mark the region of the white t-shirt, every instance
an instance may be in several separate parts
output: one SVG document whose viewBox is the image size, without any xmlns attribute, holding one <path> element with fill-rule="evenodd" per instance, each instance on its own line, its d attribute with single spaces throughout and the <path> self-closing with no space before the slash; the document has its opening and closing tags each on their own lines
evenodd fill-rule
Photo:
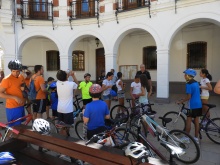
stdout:
<svg viewBox="0 0 220 165">
<path fill-rule="evenodd" d="M 210 80 L 207 78 L 202 78 L 200 82 L 200 85 L 204 87 L 208 87 L 207 84 L 208 83 L 210 83 Z M 201 89 L 201 93 L 200 96 L 209 96 L 209 90 L 203 89 Z"/>
<path fill-rule="evenodd" d="M 121 84 L 120 86 L 119 83 L 121 80 L 120 79 L 116 81 L 116 86 L 119 92 L 120 91 L 122 90 Z"/>
<path fill-rule="evenodd" d="M 76 89 L 77 89 L 78 85 L 74 82 L 67 81 L 61 82 L 63 81 L 57 81 L 57 88 L 58 100 L 58 104 L 57 111 L 61 113 L 69 113 L 73 112 L 73 90 Z"/>
<path fill-rule="evenodd" d="M 139 82 L 140 83 L 132 82 L 131 84 L 131 88 L 132 86 L 133 88 L 132 94 L 137 94 L 141 93 L 141 83 Z"/>
<path fill-rule="evenodd" d="M 112 80 L 105 79 L 105 81 L 104 79 L 102 84 L 106 85 L 104 86 L 109 86 L 113 85 L 113 84 Z M 110 94 L 110 92 L 111 88 L 106 89 L 104 92 L 103 90 L 103 95 L 105 96 Z"/>
</svg>

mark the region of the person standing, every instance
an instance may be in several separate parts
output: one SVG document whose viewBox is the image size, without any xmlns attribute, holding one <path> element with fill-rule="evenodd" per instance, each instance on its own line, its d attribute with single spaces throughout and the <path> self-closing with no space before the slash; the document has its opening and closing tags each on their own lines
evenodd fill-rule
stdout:
<svg viewBox="0 0 220 165">
<path fill-rule="evenodd" d="M 50 97 L 50 91 L 51 93 L 49 86 L 50 88 L 50 84 L 54 82 L 54 78 L 52 77 L 48 77 L 46 85 L 47 92 L 48 92 L 46 96 L 46 118 L 49 119 L 50 119 L 49 112 L 51 104 Z"/>
<path fill-rule="evenodd" d="M 11 71 L 11 73 L 2 80 L 0 87 L 0 97 L 6 99 L 6 113 L 7 121 L 9 122 L 24 116 L 25 115 L 24 108 L 25 99 L 22 94 L 21 86 L 24 84 L 24 80 L 26 77 L 24 73 L 20 73 L 22 68 L 22 64 L 18 61 L 20 60 L 13 60 L 8 63 L 8 67 Z M 20 125 L 22 121 L 18 121 L 16 122 L 8 125 L 11 126 Z"/>
<path fill-rule="evenodd" d="M 105 78 L 105 71 L 101 71 L 101 74 L 98 79 L 98 83 L 101 87 L 102 85 L 102 83 Z"/>
<path fill-rule="evenodd" d="M 140 67 L 140 71 L 137 71 L 136 75 L 140 76 L 140 75 L 144 74 L 147 78 L 149 86 L 150 86 L 150 90 L 149 95 L 153 94 L 152 93 L 152 85 L 151 76 L 149 72 L 145 69 L 145 65 L 143 64 L 141 64 Z"/>
<path fill-rule="evenodd" d="M 111 105 L 111 96 L 110 92 L 113 85 L 112 78 L 113 80 L 113 74 L 112 72 L 108 72 L 106 76 L 106 78 L 103 82 L 102 87 L 103 95 L 103 99 L 106 103 L 108 105 L 108 109 L 110 109 Z"/>
<path fill-rule="evenodd" d="M 208 104 L 209 95 L 209 91 L 213 90 L 212 89 L 212 85 L 211 87 L 210 81 L 212 80 L 212 76 L 209 73 L 207 69 L 201 69 L 200 74 L 201 79 L 200 84 L 201 93 L 200 96 L 201 96 L 202 104 Z M 206 105 L 203 105 L 202 108 L 202 113 L 205 114 L 207 112 L 208 108 Z M 207 125 L 206 124 L 208 120 L 204 119 L 206 120 L 203 120 L 203 125 Z M 210 117 L 210 112 L 208 112 L 207 117 Z"/>
<path fill-rule="evenodd" d="M 37 92 L 36 99 L 34 100 L 35 104 L 33 104 L 33 117 L 34 119 L 38 118 L 42 118 L 42 115 L 45 111 L 46 113 L 46 98 L 47 90 L 45 86 L 45 81 L 43 77 L 44 70 L 42 65 L 35 65 L 34 69 L 35 73 L 36 74 L 32 75 L 31 80 L 34 80 L 34 84 L 36 92 Z"/>
<path fill-rule="evenodd" d="M 87 72 L 84 76 L 84 78 L 85 80 L 80 83 L 78 89 L 80 89 L 82 94 L 83 105 L 83 109 L 85 109 L 86 105 L 87 104 L 91 102 L 92 100 L 92 98 L 89 93 L 89 90 L 92 85 L 93 84 L 90 80 L 91 75 L 88 73 Z"/>
<path fill-rule="evenodd" d="M 115 85 L 117 80 L 117 76 L 115 76 L 115 71 L 116 70 L 112 69 L 109 71 L 113 73 L 113 76 L 112 81 L 113 85 Z M 118 101 L 118 97 L 116 96 L 115 95 L 112 99 L 112 100 L 117 101 Z"/>
<path fill-rule="evenodd" d="M 59 70 L 56 76 L 58 80 L 56 84 L 57 86 L 58 104 L 57 109 L 58 115 L 58 119 L 66 124 L 71 125 L 74 123 L 73 114 L 73 103 L 74 91 L 77 89 L 78 85 L 78 81 L 75 76 L 75 72 L 71 71 L 67 74 L 65 71 L 61 70 Z M 72 77 L 74 81 L 68 81 L 69 76 L 73 76 Z M 63 130 L 62 129 L 60 133 L 65 135 L 66 133 L 67 132 Z"/>
<path fill-rule="evenodd" d="M 132 107 L 135 107 L 135 99 L 137 99 L 140 97 L 136 95 L 140 93 L 141 93 L 141 89 L 140 76 L 136 75 L 134 80 L 135 81 L 131 83 L 130 90 L 130 95 L 132 99 Z"/>
<path fill-rule="evenodd" d="M 199 116 L 203 115 L 202 114 L 202 102 L 200 98 L 200 90 L 198 82 L 194 80 L 194 78 L 196 75 L 196 71 L 192 69 L 188 69 L 183 72 L 184 73 L 185 73 L 184 77 L 186 81 L 186 97 L 177 102 L 177 104 L 181 104 L 187 101 L 188 101 L 188 108 L 190 109 L 187 113 L 186 127 L 186 131 L 189 135 L 191 128 L 192 117 L 193 119 L 194 117 L 195 131 L 195 138 L 194 136 L 195 141 L 199 144 L 199 138 L 198 140 L 199 132 Z M 189 142 L 189 139 L 187 137 L 183 137 L 183 139 L 181 139 L 187 143 Z"/>
</svg>

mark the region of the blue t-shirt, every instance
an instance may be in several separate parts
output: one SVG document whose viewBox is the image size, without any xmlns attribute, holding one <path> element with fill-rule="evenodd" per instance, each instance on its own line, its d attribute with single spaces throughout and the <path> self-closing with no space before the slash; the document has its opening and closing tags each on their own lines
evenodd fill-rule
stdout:
<svg viewBox="0 0 220 165">
<path fill-rule="evenodd" d="M 57 110 L 58 100 L 58 96 L 56 91 L 52 91 L 54 92 L 51 92 L 50 96 L 51 106 L 52 111 L 53 110 Z"/>
<path fill-rule="evenodd" d="M 88 130 L 92 130 L 102 126 L 105 126 L 105 116 L 108 115 L 109 115 L 109 110 L 107 105 L 104 101 L 100 100 L 95 100 L 97 101 L 93 101 L 85 106 L 87 107 L 86 108 L 84 113 L 84 117 L 89 118 L 89 123 L 88 121 L 87 128 Z"/>
<path fill-rule="evenodd" d="M 191 99 L 188 101 L 188 105 L 190 109 L 193 109 L 202 108 L 202 104 L 200 96 L 200 90 L 198 82 L 194 81 L 190 83 L 187 83 L 186 86 L 186 94 L 190 94 L 191 95 Z"/>
</svg>

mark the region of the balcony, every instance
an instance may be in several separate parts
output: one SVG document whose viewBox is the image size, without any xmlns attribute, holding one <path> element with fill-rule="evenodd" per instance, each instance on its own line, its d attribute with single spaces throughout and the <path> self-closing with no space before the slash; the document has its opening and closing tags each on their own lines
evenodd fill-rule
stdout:
<svg viewBox="0 0 220 165">
<path fill-rule="evenodd" d="M 132 10 L 141 8 L 145 7 L 149 7 L 150 9 L 150 0 L 118 0 L 117 3 L 117 11 L 119 12 Z"/>
<path fill-rule="evenodd" d="M 52 2 L 35 2 L 23 1 L 21 0 L 21 18 L 24 19 L 41 20 L 52 20 L 53 18 L 53 6 Z"/>
<path fill-rule="evenodd" d="M 76 0 L 78 1 L 74 1 L 70 2 L 70 17 L 71 21 L 73 19 L 80 19 L 85 18 L 98 17 L 99 15 L 99 0 Z"/>
</svg>

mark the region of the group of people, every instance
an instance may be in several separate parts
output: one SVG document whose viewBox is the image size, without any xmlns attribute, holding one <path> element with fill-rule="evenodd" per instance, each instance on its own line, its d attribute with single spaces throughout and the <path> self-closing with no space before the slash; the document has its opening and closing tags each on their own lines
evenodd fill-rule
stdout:
<svg viewBox="0 0 220 165">
<path fill-rule="evenodd" d="M 6 99 L 6 112 L 7 120 L 11 121 L 24 116 L 24 104 L 30 102 L 26 96 L 25 98 L 23 90 L 27 89 L 22 87 L 25 83 L 28 88 L 31 81 L 34 81 L 34 85 L 37 92 L 36 98 L 33 105 L 33 110 L 27 109 L 29 114 L 33 112 L 34 119 L 41 118 L 43 113 L 46 112 L 48 118 L 49 116 L 49 110 L 51 105 L 53 117 L 58 117 L 59 120 L 70 125 L 74 123 L 73 114 L 73 101 L 75 90 L 81 90 L 83 102 L 83 119 L 85 124 L 87 124 L 87 136 L 88 138 L 97 133 L 103 131 L 105 125 L 104 120 L 110 118 L 109 113 L 112 98 L 111 91 L 114 84 L 117 86 L 117 97 L 120 105 L 124 105 L 125 91 L 125 84 L 122 78 L 123 76 L 121 72 L 117 72 L 117 79 L 113 81 L 114 75 L 113 70 L 107 73 L 105 77 L 103 73 L 102 76 L 101 84 L 93 84 L 90 80 L 91 76 L 88 72 L 84 76 L 84 81 L 79 83 L 73 71 L 67 72 L 68 71 L 59 70 L 56 75 L 57 81 L 54 81 L 54 78 L 49 77 L 46 85 L 43 76 L 44 70 L 42 65 L 35 65 L 34 69 L 35 73 L 33 74 L 28 70 L 23 68 L 21 63 L 17 60 L 13 60 L 9 62 L 8 67 L 12 72 L 2 80 L 0 87 L 0 97 Z M 184 71 L 186 83 L 186 97 L 177 102 L 182 103 L 188 101 L 188 104 L 190 111 L 187 115 L 187 121 L 186 130 L 189 134 L 191 127 L 192 118 L 194 118 L 195 124 L 195 138 L 198 142 L 199 121 L 199 117 L 207 111 L 207 107 L 202 105 L 204 103 L 208 103 L 209 93 L 212 89 L 210 82 L 212 78 L 207 69 L 201 69 L 200 74 L 201 80 L 200 85 L 193 79 L 196 75 L 196 71 L 192 69 L 188 69 Z M 152 92 L 152 86 L 150 73 L 145 69 L 145 65 L 142 64 L 134 79 L 130 86 L 130 96 L 132 97 L 133 101 L 132 105 L 134 106 L 134 100 L 139 98 L 139 103 L 148 104 L 148 99 Z M 220 93 L 220 80 L 216 85 L 214 89 L 215 93 Z M 9 126 L 18 125 L 22 122 L 19 121 Z M 72 76 L 73 82 L 67 80 L 69 76 Z"/>
</svg>

